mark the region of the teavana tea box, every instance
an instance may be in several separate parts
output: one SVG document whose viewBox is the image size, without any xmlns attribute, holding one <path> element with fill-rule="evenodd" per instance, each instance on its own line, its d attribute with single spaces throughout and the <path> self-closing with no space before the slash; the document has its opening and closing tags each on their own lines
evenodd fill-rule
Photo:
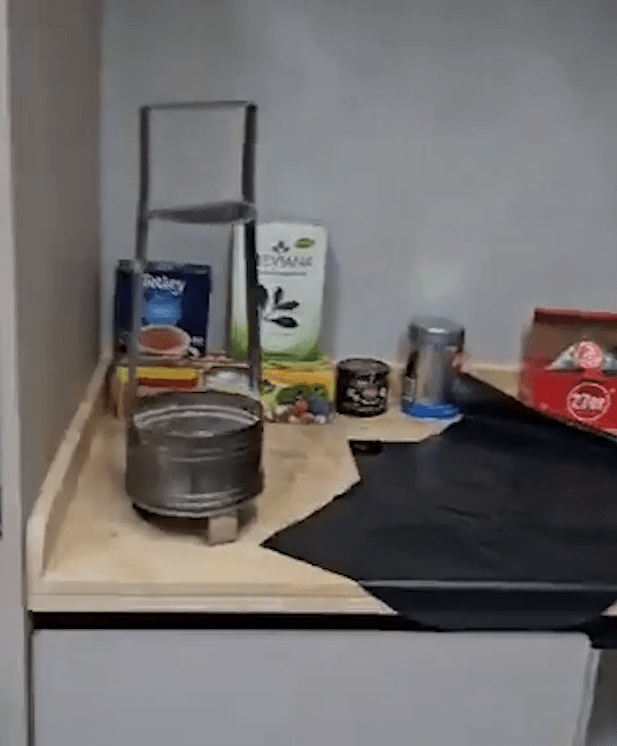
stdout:
<svg viewBox="0 0 617 746">
<path fill-rule="evenodd" d="M 257 241 L 260 325 L 262 350 L 265 358 L 280 358 L 295 361 L 313 360 L 320 356 L 319 342 L 327 245 L 327 233 L 322 226 L 285 223 L 264 223 L 257 226 Z M 246 279 L 243 226 L 235 226 L 234 233 L 231 338 L 232 350 L 239 355 L 246 355 L 247 343 L 246 308 Z"/>
</svg>

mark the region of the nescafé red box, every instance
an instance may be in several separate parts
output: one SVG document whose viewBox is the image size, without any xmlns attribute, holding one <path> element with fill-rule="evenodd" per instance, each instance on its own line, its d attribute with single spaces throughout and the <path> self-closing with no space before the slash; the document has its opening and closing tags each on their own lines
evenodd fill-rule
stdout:
<svg viewBox="0 0 617 746">
<path fill-rule="evenodd" d="M 526 404 L 546 414 L 613 433 L 617 432 L 617 314 L 605 312 L 537 308 L 533 320 L 523 339 L 522 367 L 519 379 L 519 398 Z"/>
</svg>

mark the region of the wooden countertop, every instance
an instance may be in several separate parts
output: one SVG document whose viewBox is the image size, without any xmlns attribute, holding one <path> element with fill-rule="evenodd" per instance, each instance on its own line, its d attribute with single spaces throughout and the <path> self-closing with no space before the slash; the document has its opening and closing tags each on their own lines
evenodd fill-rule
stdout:
<svg viewBox="0 0 617 746">
<path fill-rule="evenodd" d="M 73 456 L 64 460 L 65 472 L 75 471 L 75 476 L 45 484 L 28 526 L 29 609 L 37 611 L 182 611 L 390 613 L 388 609 L 352 581 L 258 546 L 275 531 L 314 512 L 357 481 L 358 475 L 348 444 L 348 438 L 418 440 L 440 429 L 439 425 L 415 422 L 393 409 L 381 417 L 368 419 L 338 418 L 334 424 L 322 426 L 266 424 L 264 442 L 265 489 L 257 500 L 257 518 L 248 523 L 235 543 L 213 547 L 206 545 L 202 529 L 171 530 L 136 513 L 124 489 L 125 425 L 103 410 L 99 385 L 92 384 L 92 406 L 69 431 L 69 442 L 74 432 L 73 448 L 61 446 Z"/>
<path fill-rule="evenodd" d="M 339 417 L 333 425 L 313 426 L 266 424 L 264 444 L 265 489 L 257 500 L 257 516 L 246 525 L 236 543 L 209 547 L 199 529 L 174 530 L 142 517 L 133 508 L 124 488 L 124 424 L 103 411 L 103 386 L 106 364 L 101 362 L 84 403 L 70 427 L 48 475 L 27 527 L 28 609 L 35 611 L 168 611 L 390 614 L 391 610 L 348 579 L 260 547 L 260 543 L 276 531 L 316 511 L 358 480 L 355 464 L 348 445 L 348 439 L 419 440 L 442 429 L 443 425 L 412 421 L 394 408 L 381 417 L 365 419 Z M 507 391 L 513 389 L 515 370 L 496 366 L 473 371 Z"/>
</svg>

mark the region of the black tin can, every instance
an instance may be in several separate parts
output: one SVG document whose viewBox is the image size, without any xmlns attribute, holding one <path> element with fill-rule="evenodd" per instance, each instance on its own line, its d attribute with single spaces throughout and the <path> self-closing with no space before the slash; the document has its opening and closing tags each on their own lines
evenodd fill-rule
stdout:
<svg viewBox="0 0 617 746">
<path fill-rule="evenodd" d="M 385 363 L 378 360 L 367 358 L 350 358 L 339 362 L 337 372 L 337 411 L 343 414 L 359 416 L 372 416 L 384 413 L 387 408 L 390 367 Z"/>
</svg>

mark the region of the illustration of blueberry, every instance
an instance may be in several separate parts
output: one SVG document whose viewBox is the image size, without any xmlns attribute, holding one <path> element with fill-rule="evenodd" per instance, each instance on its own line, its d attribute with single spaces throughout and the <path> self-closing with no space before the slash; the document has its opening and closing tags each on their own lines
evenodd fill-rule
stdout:
<svg viewBox="0 0 617 746">
<path fill-rule="evenodd" d="M 330 409 L 329 403 L 316 394 L 312 392 L 309 396 L 309 404 L 311 413 L 316 416 L 321 415 L 328 416 Z"/>
</svg>

